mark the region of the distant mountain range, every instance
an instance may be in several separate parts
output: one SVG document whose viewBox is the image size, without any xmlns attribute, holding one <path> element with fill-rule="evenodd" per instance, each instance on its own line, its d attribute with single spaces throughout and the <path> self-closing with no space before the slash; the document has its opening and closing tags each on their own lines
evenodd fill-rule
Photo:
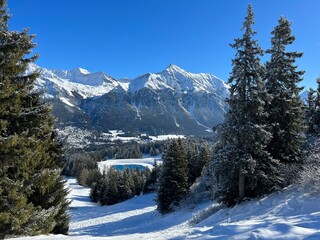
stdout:
<svg viewBox="0 0 320 240">
<path fill-rule="evenodd" d="M 45 69 L 34 65 L 30 65 L 28 71 L 38 70 L 41 74 L 36 83 L 36 88 L 44 91 L 44 98 L 53 104 L 53 112 L 57 119 L 57 128 L 72 126 L 83 129 L 104 132 L 116 129 L 133 134 L 145 133 L 154 135 L 167 134 L 176 134 L 205 136 L 210 134 L 212 127 L 222 122 L 227 108 L 225 100 L 229 93 L 228 86 L 222 80 L 211 74 L 203 73 L 196 74 L 188 72 L 178 66 L 171 64 L 164 70 L 158 73 L 148 73 L 133 79 L 115 79 L 102 72 L 92 73 L 80 68 L 66 71 Z"/>
</svg>

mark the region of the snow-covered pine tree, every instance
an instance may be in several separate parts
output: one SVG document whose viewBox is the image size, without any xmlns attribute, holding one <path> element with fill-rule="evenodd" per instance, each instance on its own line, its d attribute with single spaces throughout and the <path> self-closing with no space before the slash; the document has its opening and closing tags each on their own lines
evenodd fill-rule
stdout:
<svg viewBox="0 0 320 240">
<path fill-rule="evenodd" d="M 133 183 L 132 190 L 133 196 L 137 195 L 136 196 L 140 195 L 143 189 L 142 189 L 145 179 L 144 181 L 143 175 L 143 171 L 140 172 L 137 166 L 134 170 L 131 170 L 132 179 Z"/>
<path fill-rule="evenodd" d="M 123 201 L 128 199 L 134 196 L 134 192 L 135 184 L 133 180 L 132 171 L 128 169 L 130 168 L 126 168 L 121 172 L 122 171 L 118 171 L 119 176 L 118 179 L 118 183 L 119 197 L 120 201 Z"/>
<path fill-rule="evenodd" d="M 186 147 L 187 168 L 188 168 L 188 185 L 191 186 L 195 181 L 198 176 L 199 178 L 198 171 L 198 158 L 199 154 L 198 147 L 193 141 L 189 140 L 188 142 L 188 139 L 185 143 Z"/>
<path fill-rule="evenodd" d="M 155 192 L 157 190 L 158 184 L 158 176 L 160 175 L 161 169 L 161 165 L 160 167 L 157 163 L 157 160 L 155 159 L 154 161 L 152 170 L 149 176 L 147 177 L 146 182 L 144 186 L 143 193 L 148 193 Z"/>
<path fill-rule="evenodd" d="M 68 206 L 66 199 L 67 191 L 64 187 L 64 182 L 60 175 L 59 162 L 61 155 L 61 148 L 53 131 L 53 121 L 50 107 L 42 102 L 40 94 L 34 91 L 34 82 L 39 74 L 35 72 L 25 73 L 28 65 L 36 60 L 37 56 L 27 57 L 34 46 L 32 42 L 34 36 L 28 34 L 27 29 L 22 32 L 10 31 L 8 27 L 9 16 L 5 0 L 0 0 L 0 123 L 0 237 L 23 235 L 31 235 L 53 233 L 67 233 L 69 218 L 66 211 Z"/>
<path fill-rule="evenodd" d="M 248 197 L 254 197 L 270 191 L 278 184 L 279 178 L 277 168 L 278 162 L 270 157 L 266 149 L 266 147 L 270 140 L 271 135 L 264 124 L 266 116 L 264 109 L 267 96 L 263 80 L 264 68 L 260 62 L 260 58 L 263 54 L 263 50 L 258 45 L 257 40 L 252 39 L 256 33 L 252 28 L 254 21 L 254 13 L 251 5 L 249 5 L 244 23 L 242 29 L 244 32 L 242 38 L 235 39 L 235 43 L 230 45 L 237 51 L 235 57 L 232 62 L 233 68 L 229 80 L 231 96 L 228 100 L 229 105 L 229 109 L 224 122 L 218 129 L 219 143 L 213 157 L 210 169 L 213 169 L 215 179 L 218 189 L 215 196 L 230 206 Z"/>
<path fill-rule="evenodd" d="M 210 159 L 212 154 L 211 155 L 210 149 L 208 145 L 208 144 L 205 143 L 200 146 L 200 150 L 197 163 L 198 162 L 197 166 L 198 174 L 197 178 L 200 177 L 201 174 L 204 167 L 208 165 Z"/>
<path fill-rule="evenodd" d="M 120 201 L 120 194 L 118 186 L 119 185 L 120 171 L 116 170 L 114 167 L 110 167 L 104 175 L 103 179 L 100 183 L 100 189 L 96 190 L 97 195 L 99 203 L 102 205 L 111 205 L 116 203 Z"/>
<path fill-rule="evenodd" d="M 272 138 L 268 146 L 268 150 L 273 158 L 280 160 L 283 163 L 298 162 L 300 159 L 301 148 L 304 138 L 303 132 L 305 128 L 304 123 L 304 106 L 300 96 L 300 91 L 304 88 L 296 86 L 302 79 L 304 71 L 299 71 L 295 65 L 296 59 L 301 57 L 303 53 L 286 51 L 286 47 L 294 42 L 295 38 L 291 31 L 291 24 L 286 18 L 282 17 L 278 20 L 278 24 L 272 32 L 271 45 L 271 49 L 265 51 L 271 55 L 271 59 L 266 64 L 266 87 L 268 92 L 272 98 L 270 102 L 266 107 L 268 113 L 267 124 L 269 125 L 272 136 Z"/>
<path fill-rule="evenodd" d="M 316 80 L 317 84 L 317 89 L 315 95 L 315 104 L 314 102 L 315 107 L 315 111 L 313 121 L 314 126 L 315 130 L 315 134 L 319 135 L 320 133 L 320 78 L 319 76 Z"/>
<path fill-rule="evenodd" d="M 175 206 L 178 206 L 183 198 L 187 195 L 188 191 L 187 161 L 186 160 L 185 153 L 181 139 L 176 140 L 172 140 L 166 147 L 163 154 L 163 161 L 161 171 L 159 178 L 159 185 L 157 193 L 157 203 L 158 211 L 163 214 L 173 211 Z"/>
<path fill-rule="evenodd" d="M 305 119 L 306 117 L 307 133 L 312 135 L 316 134 L 317 127 L 315 123 L 316 105 L 316 91 L 311 88 L 310 88 L 308 92 L 307 101 L 307 105 L 306 114 Z"/>
</svg>

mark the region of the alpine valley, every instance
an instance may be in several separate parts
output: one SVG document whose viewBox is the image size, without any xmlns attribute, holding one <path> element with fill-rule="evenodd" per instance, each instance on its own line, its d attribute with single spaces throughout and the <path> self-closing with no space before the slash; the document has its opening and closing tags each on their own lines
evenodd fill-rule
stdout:
<svg viewBox="0 0 320 240">
<path fill-rule="evenodd" d="M 201 73 L 197 74 L 188 72 L 177 66 L 172 64 L 160 73 L 148 73 L 133 79 L 115 79 L 102 72 L 92 73 L 80 68 L 66 71 L 45 69 L 34 65 L 30 65 L 28 71 L 39 71 L 40 75 L 36 82 L 36 88 L 44 92 L 44 99 L 53 104 L 53 113 L 57 120 L 56 125 L 58 129 L 81 129 L 85 131 L 100 133 L 106 133 L 113 129 L 122 130 L 125 134 L 135 135 L 144 134 L 155 135 L 172 134 L 206 136 L 211 135 L 212 127 L 222 122 L 227 108 L 225 100 L 229 93 L 228 85 L 214 75 Z"/>
</svg>

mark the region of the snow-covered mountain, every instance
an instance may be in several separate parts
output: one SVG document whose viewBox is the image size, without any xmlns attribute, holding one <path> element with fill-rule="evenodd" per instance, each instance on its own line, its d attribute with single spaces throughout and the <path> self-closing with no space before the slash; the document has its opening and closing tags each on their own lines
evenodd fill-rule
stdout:
<svg viewBox="0 0 320 240">
<path fill-rule="evenodd" d="M 222 80 L 211 74 L 206 74 L 202 73 L 198 74 L 188 72 L 181 68 L 171 63 L 165 70 L 159 73 L 154 74 L 152 73 L 148 73 L 132 80 L 129 89 L 130 92 L 135 92 L 142 89 L 144 87 L 149 88 L 156 91 L 157 90 L 171 89 L 177 92 L 196 92 L 215 93 L 219 93 L 219 96 L 226 97 L 228 93 L 226 90 L 228 87 Z"/>
<path fill-rule="evenodd" d="M 81 68 L 66 71 L 45 69 L 32 64 L 27 71 L 40 71 L 40 76 L 36 83 L 36 87 L 45 92 L 44 96 L 46 100 L 52 103 L 54 115 L 58 118 L 58 126 L 68 125 L 101 131 L 107 131 L 113 129 L 120 129 L 126 132 L 158 134 L 168 134 L 172 133 L 179 134 L 208 135 L 212 127 L 223 121 L 223 117 L 226 109 L 225 98 L 229 95 L 228 87 L 222 80 L 211 74 L 198 73 L 200 74 L 191 73 L 171 63 L 164 71 L 157 73 L 148 73 L 131 80 L 126 78 L 117 80 L 102 72 L 93 73 Z"/>
</svg>

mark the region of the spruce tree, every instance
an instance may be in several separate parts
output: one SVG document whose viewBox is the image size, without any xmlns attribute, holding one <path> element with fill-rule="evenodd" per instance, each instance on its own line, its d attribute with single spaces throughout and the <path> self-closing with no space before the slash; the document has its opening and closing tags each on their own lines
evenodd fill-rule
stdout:
<svg viewBox="0 0 320 240">
<path fill-rule="evenodd" d="M 286 164 L 299 161 L 301 152 L 301 145 L 304 139 L 303 133 L 304 129 L 304 106 L 300 96 L 300 91 L 304 88 L 296 86 L 302 79 L 304 71 L 299 71 L 295 65 L 296 59 L 301 57 L 302 53 L 292 51 L 286 51 L 286 47 L 294 42 L 295 38 L 291 31 L 291 24 L 286 18 L 282 17 L 278 20 L 278 24 L 272 32 L 271 48 L 265 52 L 271 54 L 271 59 L 266 64 L 266 87 L 268 92 L 272 98 L 270 102 L 266 107 L 268 114 L 267 122 L 270 127 L 272 135 L 271 141 L 268 145 L 268 150 L 272 157 Z"/>
<path fill-rule="evenodd" d="M 197 178 L 201 176 L 202 171 L 205 166 L 207 166 L 211 157 L 211 153 L 208 144 L 202 144 L 200 148 L 200 150 L 197 162 Z"/>
<path fill-rule="evenodd" d="M 312 135 L 316 134 L 317 128 L 318 128 L 316 125 L 316 110 L 317 106 L 316 101 L 316 94 L 315 96 L 316 91 L 314 91 L 311 87 L 308 92 L 307 101 L 306 117 L 307 133 Z"/>
<path fill-rule="evenodd" d="M 132 172 L 128 169 L 130 168 L 126 168 L 121 172 L 122 171 L 118 171 L 119 176 L 118 179 L 118 183 L 119 195 L 120 201 L 123 201 L 128 199 L 134 196 L 134 191 L 133 191 L 135 186 L 134 183 L 132 176 Z"/>
<path fill-rule="evenodd" d="M 199 156 L 198 147 L 194 142 L 190 141 L 189 141 L 185 143 L 188 146 L 187 149 L 186 155 L 187 159 L 188 177 L 188 185 L 191 186 L 195 181 L 198 176 L 198 158 Z"/>
<path fill-rule="evenodd" d="M 158 211 L 163 214 L 173 211 L 174 207 L 178 206 L 183 198 L 187 195 L 188 191 L 188 187 L 187 164 L 186 159 L 181 139 L 176 140 L 172 140 L 168 145 L 165 150 L 163 154 L 163 161 L 161 171 L 159 178 L 159 185 L 157 193 L 157 203 Z"/>
<path fill-rule="evenodd" d="M 265 125 L 266 114 L 264 110 L 265 104 L 268 98 L 263 81 L 264 69 L 260 62 L 260 58 L 263 54 L 263 50 L 258 45 L 257 40 L 253 39 L 256 33 L 252 28 L 254 21 L 254 15 L 251 4 L 249 5 L 244 23 L 242 29 L 244 32 L 242 38 L 235 39 L 235 43 L 230 45 L 237 51 L 235 57 L 232 62 L 233 68 L 229 80 L 231 96 L 228 100 L 229 105 L 229 109 L 226 115 L 225 122 L 218 128 L 219 142 L 212 161 L 212 167 L 218 186 L 217 197 L 229 205 L 232 205 L 248 197 L 254 197 L 270 191 L 277 184 L 280 179 L 277 171 L 277 161 L 271 158 L 266 150 L 266 148 L 271 136 Z"/>
<path fill-rule="evenodd" d="M 309 132 L 310 133 L 314 135 L 319 135 L 320 133 L 320 77 L 318 77 L 316 81 L 318 86 L 317 85 L 317 90 L 315 91 L 311 89 L 310 90 L 308 94 L 308 99 L 307 114 L 306 119 L 307 117 L 307 121 Z"/>
<path fill-rule="evenodd" d="M 98 197 L 98 201 L 99 201 L 101 205 L 111 205 L 121 201 L 119 189 L 118 185 L 119 185 L 120 172 L 112 167 L 110 167 L 104 175 L 104 177 L 101 182 L 100 185 L 100 189 L 95 191 L 97 192 Z"/>
<path fill-rule="evenodd" d="M 41 101 L 41 94 L 34 91 L 34 82 L 39 73 L 34 72 L 26 73 L 27 66 L 36 60 L 37 56 L 28 57 L 34 45 L 32 41 L 34 36 L 28 34 L 27 29 L 22 32 L 10 31 L 8 27 L 9 16 L 5 0 L 0 0 L 0 118 L 0 237 L 23 235 L 31 235 L 53 233 L 67 233 L 69 217 L 66 212 L 68 205 L 66 199 L 67 191 L 64 187 L 64 182 L 60 176 L 59 161 L 61 157 L 61 147 L 53 131 L 53 121 L 50 107 Z"/>
<path fill-rule="evenodd" d="M 143 193 L 145 194 L 149 193 L 154 192 L 157 190 L 158 184 L 158 176 L 160 175 L 161 169 L 161 165 L 160 167 L 157 163 L 157 160 L 155 159 L 154 161 L 152 170 L 150 174 L 147 178 L 144 186 Z"/>
</svg>

